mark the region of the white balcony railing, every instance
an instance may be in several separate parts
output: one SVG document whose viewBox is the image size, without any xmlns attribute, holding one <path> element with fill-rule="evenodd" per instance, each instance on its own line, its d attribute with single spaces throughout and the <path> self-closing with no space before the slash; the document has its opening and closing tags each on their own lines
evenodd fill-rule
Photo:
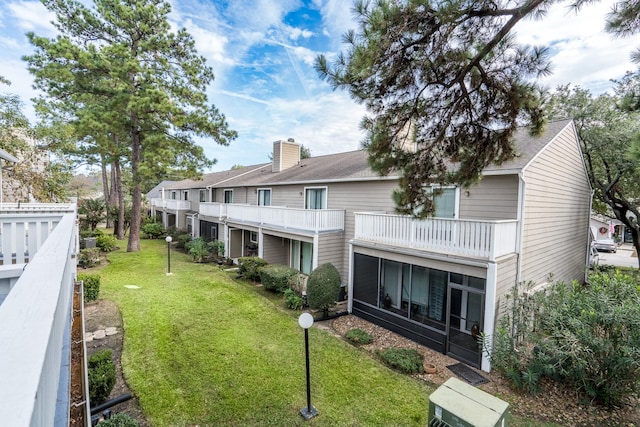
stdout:
<svg viewBox="0 0 640 427">
<path fill-rule="evenodd" d="M 166 199 L 156 198 L 150 200 L 151 205 L 155 207 L 160 208 L 174 210 L 178 211 L 179 210 L 191 210 L 191 202 L 187 200 Z"/>
<path fill-rule="evenodd" d="M 70 317 L 71 298 L 76 270 L 77 235 L 76 214 L 74 210 L 67 213 L 59 213 L 57 219 L 47 218 L 35 229 L 41 230 L 39 238 L 48 232 L 48 238 L 29 248 L 30 260 L 20 272 L 19 277 L 0 306 L 0 379 L 0 413 L 3 420 L 13 426 L 53 426 L 61 367 L 65 327 Z M 20 225 L 5 227 L 7 223 L 14 224 L 25 224 L 21 219 L 10 220 L 2 217 L 3 242 L 16 240 L 15 247 L 19 247 L 22 236 L 8 236 L 5 232 L 19 233 Z M 32 231 L 32 224 L 38 223 L 34 216 L 28 221 L 29 239 L 38 232 Z M 13 266 L 1 266 L 1 270 Z M 41 214 L 48 218 L 51 213 Z M 50 224 L 57 224 L 50 230 Z"/>
<path fill-rule="evenodd" d="M 288 229 L 292 229 L 316 232 L 344 230 L 344 223 L 345 211 L 324 209 L 319 210 L 299 209 L 283 207 L 214 203 L 201 203 L 199 214 L 218 218 L 225 217 L 229 221 Z"/>
<path fill-rule="evenodd" d="M 396 246 L 412 248 L 422 250 L 431 250 L 451 254 L 489 259 L 493 260 L 502 255 L 516 252 L 516 242 L 517 220 L 488 221 L 435 218 L 420 220 L 407 216 L 370 213 L 355 213 L 355 239 L 372 241 Z"/>
<path fill-rule="evenodd" d="M 316 210 L 287 208 L 283 207 L 228 204 L 226 204 L 226 219 L 237 222 L 251 223 L 289 229 L 295 229 L 316 232 L 344 230 L 344 222 L 345 210 L 339 210 L 320 209 Z"/>
<path fill-rule="evenodd" d="M 211 217 L 216 218 L 220 218 L 226 215 L 225 204 L 208 202 L 201 202 L 199 205 L 199 214 L 202 215 Z"/>
</svg>

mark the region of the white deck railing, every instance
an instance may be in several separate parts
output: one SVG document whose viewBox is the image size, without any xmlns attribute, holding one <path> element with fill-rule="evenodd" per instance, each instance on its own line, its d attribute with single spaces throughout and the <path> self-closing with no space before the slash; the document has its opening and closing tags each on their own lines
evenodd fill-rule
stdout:
<svg viewBox="0 0 640 427">
<path fill-rule="evenodd" d="M 433 218 L 421 220 L 406 216 L 371 213 L 355 213 L 355 239 L 372 241 L 397 246 L 425 250 L 431 250 L 451 254 L 489 259 L 493 261 L 497 257 L 516 251 L 516 240 L 517 220 L 488 221 Z"/>
<path fill-rule="evenodd" d="M 314 232 L 318 232 L 344 230 L 344 223 L 345 211 L 324 209 L 314 210 L 279 207 L 231 204 L 223 204 L 222 211 L 229 221 L 277 227 L 285 229 L 294 229 Z"/>
<path fill-rule="evenodd" d="M 191 210 L 191 202 L 187 200 L 165 199 L 155 198 L 150 200 L 151 205 L 155 207 L 174 210 Z"/>
<path fill-rule="evenodd" d="M 33 255 L 0 307 L 0 396 L 0 418 L 8 425 L 19 427 L 53 425 L 60 374 L 64 331 L 70 315 L 71 299 L 76 270 L 77 234 L 75 211 L 58 215 L 55 227 L 37 249 L 37 253 Z M 18 224 L 18 219 L 12 222 Z M 16 241 L 24 240 L 18 237 Z"/>
<path fill-rule="evenodd" d="M 199 205 L 199 214 L 202 215 L 215 218 L 220 218 L 224 216 L 226 211 L 224 208 L 225 204 L 208 202 L 201 202 Z"/>
</svg>

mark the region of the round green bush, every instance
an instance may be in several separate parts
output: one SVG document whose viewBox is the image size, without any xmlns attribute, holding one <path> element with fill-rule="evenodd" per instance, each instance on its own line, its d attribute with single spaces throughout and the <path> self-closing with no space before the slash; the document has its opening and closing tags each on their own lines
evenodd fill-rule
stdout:
<svg viewBox="0 0 640 427">
<path fill-rule="evenodd" d="M 112 360 L 112 351 L 108 349 L 96 353 L 90 357 L 88 364 L 89 394 L 91 406 L 94 406 L 104 402 L 109 396 L 116 382 L 116 371 L 115 366 Z"/>
<path fill-rule="evenodd" d="M 368 333 L 358 328 L 347 331 L 346 335 L 345 335 L 347 339 L 355 344 L 370 344 L 373 340 L 372 336 Z"/>
<path fill-rule="evenodd" d="M 307 284 L 307 300 L 310 308 L 323 310 L 324 314 L 328 314 L 329 307 L 335 303 L 339 294 L 341 282 L 340 275 L 337 269 L 331 263 L 326 263 L 321 265 L 311 272 Z"/>
</svg>

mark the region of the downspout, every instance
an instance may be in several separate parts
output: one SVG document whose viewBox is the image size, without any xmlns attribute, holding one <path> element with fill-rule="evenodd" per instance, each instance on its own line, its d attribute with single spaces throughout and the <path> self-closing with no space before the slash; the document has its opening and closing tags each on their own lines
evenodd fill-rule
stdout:
<svg viewBox="0 0 640 427">
<path fill-rule="evenodd" d="M 523 243 L 524 227 L 524 213 L 525 199 L 526 181 L 522 170 L 518 173 L 519 181 L 518 215 L 518 227 L 516 247 L 518 252 L 517 262 L 516 283 L 517 284 L 521 283 L 522 269 Z"/>
<path fill-rule="evenodd" d="M 585 270 L 585 275 L 584 279 L 585 283 L 588 282 L 589 271 L 590 267 L 591 249 L 591 235 L 590 222 L 593 199 L 594 192 L 596 191 L 592 189 L 590 196 L 589 205 L 589 209 L 587 213 L 587 233 L 586 246 L 587 244 L 586 253 L 586 260 L 585 264 L 587 267 Z"/>
</svg>

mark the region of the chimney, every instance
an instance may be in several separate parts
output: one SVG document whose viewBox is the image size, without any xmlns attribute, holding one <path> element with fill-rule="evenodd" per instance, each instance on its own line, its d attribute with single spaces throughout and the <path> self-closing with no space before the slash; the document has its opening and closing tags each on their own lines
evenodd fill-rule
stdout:
<svg viewBox="0 0 640 427">
<path fill-rule="evenodd" d="M 290 138 L 286 141 L 275 141 L 273 144 L 273 155 L 272 172 L 280 172 L 293 166 L 297 165 L 300 161 L 300 144 L 296 144 L 294 138 Z"/>
</svg>

